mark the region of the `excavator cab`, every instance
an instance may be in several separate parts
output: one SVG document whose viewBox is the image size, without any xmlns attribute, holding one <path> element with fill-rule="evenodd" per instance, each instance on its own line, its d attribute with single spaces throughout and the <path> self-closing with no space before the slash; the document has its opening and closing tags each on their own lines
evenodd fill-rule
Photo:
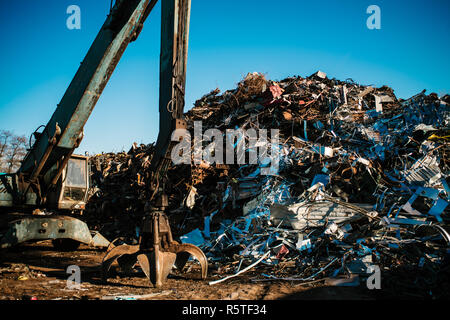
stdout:
<svg viewBox="0 0 450 320">
<path fill-rule="evenodd" d="M 46 201 L 48 209 L 57 209 L 64 210 L 75 213 L 80 213 L 84 210 L 88 195 L 89 187 L 89 167 L 88 163 L 89 157 L 78 155 L 72 155 L 68 161 L 54 187 L 48 192 Z M 39 198 L 34 189 L 26 187 L 21 180 L 16 174 L 3 174 L 0 180 L 0 205 L 7 208 L 8 207 L 12 208 L 16 206 L 14 195 L 14 190 L 15 186 L 19 186 L 18 190 L 27 190 L 26 195 L 23 196 L 25 200 L 21 208 L 39 208 Z M 58 164 L 55 164 L 53 168 L 49 170 L 48 179 L 44 176 L 44 180 L 50 180 L 54 173 L 58 168 Z"/>
<path fill-rule="evenodd" d="M 95 231 L 90 231 L 86 223 L 72 216 L 64 215 L 50 214 L 44 211 L 34 210 L 34 215 L 30 215 L 12 214 L 13 219 L 7 223 L 2 235 L 0 231 L 0 248 L 7 248 L 21 243 L 45 240 L 51 240 L 56 249 L 65 251 L 68 250 L 74 250 L 82 243 L 96 247 L 108 247 L 110 242 L 99 233 Z M 50 209 L 62 210 L 80 214 L 85 208 L 87 200 L 89 188 L 89 167 L 88 163 L 89 157 L 78 155 L 72 155 L 64 168 L 58 181 L 53 189 L 48 194 L 47 204 Z M 3 193 L 3 206 L 10 207 L 14 212 L 14 200 L 11 194 Z M 28 207 L 35 208 L 37 196 L 31 190 L 27 197 L 28 201 L 25 204 L 24 208 Z M 14 175 L 8 175 L 10 180 L 17 177 Z M 57 167 L 56 165 L 49 172 L 55 171 Z M 8 176 L 4 175 L 3 179 Z"/>
<path fill-rule="evenodd" d="M 89 187 L 89 172 L 88 157 L 79 155 L 72 155 L 68 162 L 67 166 L 62 173 L 59 184 L 55 189 L 56 194 L 52 195 L 57 202 L 54 206 L 62 210 L 68 210 L 82 212 L 85 208 L 87 200 Z"/>
</svg>

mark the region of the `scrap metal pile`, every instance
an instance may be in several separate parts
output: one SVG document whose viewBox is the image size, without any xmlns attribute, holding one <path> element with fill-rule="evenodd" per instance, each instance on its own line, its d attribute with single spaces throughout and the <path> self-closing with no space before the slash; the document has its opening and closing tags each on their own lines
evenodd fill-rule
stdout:
<svg viewBox="0 0 450 320">
<path fill-rule="evenodd" d="M 295 281 L 324 281 L 336 285 L 356 285 L 379 268 L 384 288 L 390 288 L 392 293 L 416 296 L 448 297 L 450 261 L 449 208 L 450 197 L 449 176 L 449 151 L 450 97 L 422 92 L 406 100 L 398 99 L 391 88 L 384 86 L 380 88 L 360 85 L 350 80 L 342 81 L 330 79 L 320 71 L 307 78 L 291 77 L 278 82 L 267 80 L 262 74 L 251 73 L 236 88 L 220 94 L 218 88 L 203 97 L 185 115 L 190 132 L 194 132 L 194 121 L 202 121 L 203 131 L 214 128 L 225 133 L 225 129 L 279 129 L 279 144 L 269 146 L 279 152 L 279 168 L 269 176 L 261 174 L 268 164 L 264 160 L 254 164 L 218 164 L 205 161 L 199 164 L 173 166 L 169 171 L 167 189 L 170 205 L 168 212 L 173 232 L 181 241 L 198 245 L 207 255 L 216 283 L 247 271 L 254 281 L 286 280 Z M 146 208 L 148 173 L 153 146 L 135 145 L 128 153 L 104 154 L 92 157 L 93 181 L 97 188 L 88 204 L 87 216 L 93 226 L 102 226 L 102 234 L 137 238 L 139 231 L 138 227 Z"/>
</svg>

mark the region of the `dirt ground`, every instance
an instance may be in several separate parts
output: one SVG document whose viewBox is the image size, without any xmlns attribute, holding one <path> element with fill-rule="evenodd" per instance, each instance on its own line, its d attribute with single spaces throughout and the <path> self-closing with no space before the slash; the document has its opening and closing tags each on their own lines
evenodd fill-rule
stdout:
<svg viewBox="0 0 450 320">
<path fill-rule="evenodd" d="M 240 276 L 215 285 L 208 285 L 209 281 L 220 279 L 223 275 L 219 276 L 217 271 L 209 270 L 207 279 L 203 281 L 198 279 L 200 267 L 195 261 L 188 265 L 187 272 L 181 274 L 175 269 L 161 288 L 154 288 L 145 276 L 142 271 L 138 270 L 131 275 L 121 274 L 118 270 L 114 270 L 106 283 L 102 281 L 100 267 L 105 250 L 96 250 L 82 245 L 77 251 L 67 252 L 55 251 L 50 241 L 43 241 L 33 244 L 27 244 L 6 250 L 2 250 L 0 257 L 0 300 L 80 300 L 84 299 L 93 300 L 117 300 L 116 296 L 120 296 L 141 295 L 146 296 L 138 299 L 175 300 L 237 300 L 320 299 L 374 299 L 373 291 L 359 287 L 327 287 L 319 282 L 311 284 L 302 284 L 290 281 L 251 282 L 257 273 L 248 272 Z M 69 265 L 76 265 L 80 267 L 81 275 L 81 285 L 79 289 L 68 289 L 67 280 L 70 275 L 66 271 Z"/>
</svg>

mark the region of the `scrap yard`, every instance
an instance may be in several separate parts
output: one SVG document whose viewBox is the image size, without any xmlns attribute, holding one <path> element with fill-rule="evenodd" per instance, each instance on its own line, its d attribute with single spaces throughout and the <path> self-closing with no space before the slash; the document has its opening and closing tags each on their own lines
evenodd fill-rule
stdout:
<svg viewBox="0 0 450 320">
<path fill-rule="evenodd" d="M 278 81 L 267 80 L 263 74 L 250 73 L 234 89 L 221 93 L 217 89 L 203 96 L 185 116 L 188 130 L 193 131 L 194 121 L 202 121 L 204 130 L 226 126 L 243 128 L 279 128 L 280 163 L 277 174 L 263 175 L 261 171 L 267 164 L 218 164 L 202 162 L 198 165 L 172 165 L 168 172 L 167 192 L 169 196 L 168 216 L 174 237 L 181 243 L 191 243 L 202 249 L 208 260 L 208 277 L 204 280 L 199 279 L 200 267 L 196 259 L 191 259 L 185 268 L 186 274 L 174 268 L 161 288 L 153 289 L 137 264 L 126 273 L 114 264 L 111 278 L 102 282 L 101 265 L 105 250 L 81 246 L 77 251 L 55 252 L 48 240 L 19 247 L 2 255 L 1 286 L 8 289 L 1 298 L 20 298 L 24 296 L 54 299 L 118 299 L 122 296 L 138 299 L 255 299 L 309 298 L 306 292 L 311 289 L 311 297 L 369 299 L 394 297 L 417 298 L 448 298 L 449 264 L 449 228 L 448 145 L 449 96 L 440 97 L 422 92 L 408 100 L 398 100 L 389 87 L 375 88 L 329 78 L 322 71 L 305 78 L 298 76 Z M 115 244 L 124 243 L 131 245 L 138 243 L 142 219 L 148 207 L 150 167 L 154 144 L 142 145 L 133 144 L 128 152 L 99 154 L 89 157 L 91 188 L 83 217 L 91 230 L 97 231 Z M 81 291 L 66 289 L 66 267 L 79 264 L 82 277 Z M 372 271 L 380 270 L 383 291 L 369 290 L 366 285 Z M 39 211 L 38 215 L 51 215 L 51 212 Z"/>
<path fill-rule="evenodd" d="M 280 25 L 275 38 L 264 24 L 264 38 L 245 36 L 241 24 L 221 34 L 194 22 L 211 19 L 211 10 L 224 13 L 230 4 L 215 10 L 200 2 L 191 8 L 191 0 L 107 0 L 106 18 L 87 52 L 84 47 L 94 33 L 92 25 L 80 21 L 102 21 L 93 12 L 106 12 L 99 2 L 84 2 L 83 7 L 92 9 L 92 15 L 80 15 L 80 6 L 70 4 L 63 36 L 79 42 L 67 51 L 86 53 L 75 74 L 48 121 L 46 98 L 60 92 L 59 82 L 74 71 L 55 58 L 61 50 L 38 42 L 49 65 L 30 70 L 46 79 L 45 85 L 23 83 L 24 88 L 13 81 L 20 72 L 0 64 L 7 74 L 0 100 L 0 300 L 198 300 L 202 301 L 335 300 L 450 299 L 450 96 L 448 90 L 448 62 L 438 62 L 441 53 L 431 52 L 426 64 L 413 59 L 417 52 L 405 52 L 404 61 L 391 62 L 394 50 L 401 52 L 405 28 L 398 29 L 393 37 L 384 32 L 395 26 L 389 13 L 381 29 L 381 8 L 375 5 L 368 6 L 362 31 L 354 31 L 357 19 L 342 19 L 348 39 L 361 39 L 362 45 L 336 43 L 336 36 L 317 34 L 317 20 L 308 25 L 309 16 L 301 19 L 302 28 L 280 26 L 295 20 L 261 6 L 260 21 L 279 20 Z M 213 318 L 215 309 L 190 305 L 165 310 L 195 316 L 200 309 Z M 241 310 L 230 303 L 225 312 L 266 314 L 265 305 L 244 305 Z M 228 41 L 249 46 L 232 64 Z M 91 127 L 85 127 L 98 101 L 104 115 Z M 147 116 L 133 114 L 131 124 L 117 115 L 119 109 L 130 115 L 136 104 Z M 349 17 L 362 8 L 346 3 L 336 10 Z M 257 23 L 247 16 L 235 20 L 255 32 Z M 188 66 L 188 47 L 197 58 L 190 66 L 202 66 L 202 72 Z M 127 56 L 116 78 L 111 77 L 123 56 Z M 224 89 L 222 78 L 234 79 L 230 89 Z M 15 134 L 31 123 L 27 137 Z M 296 54 L 311 44 L 310 53 L 300 57 Z M 24 107 L 23 112 L 11 107 L 20 102 Z M 389 3 L 385 12 L 391 12 L 397 4 Z M 10 65 L 31 59 L 25 55 Z M 276 56 L 272 39 L 283 56 Z M 290 6 L 313 6 L 295 1 Z M 326 58 L 330 51 L 342 58 Z M 112 89 L 102 93 L 112 78 Z M 13 44 L 21 37 L 7 38 Z M 313 45 L 325 50 L 319 55 Z M 320 20 L 337 20 L 323 15 Z M 444 12 L 437 4 L 431 9 Z M 156 34 L 158 41 L 147 41 Z M 374 50 L 380 53 L 375 63 Z M 206 40 L 217 43 L 208 47 Z"/>
</svg>

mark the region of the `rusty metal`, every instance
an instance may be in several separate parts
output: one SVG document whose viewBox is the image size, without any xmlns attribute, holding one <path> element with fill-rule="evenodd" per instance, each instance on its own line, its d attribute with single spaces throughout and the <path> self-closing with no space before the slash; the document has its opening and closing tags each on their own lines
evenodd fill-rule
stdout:
<svg viewBox="0 0 450 320">
<path fill-rule="evenodd" d="M 70 239 L 90 246 L 99 247 L 107 247 L 110 242 L 98 233 L 93 235 L 89 229 L 86 223 L 78 219 L 67 216 L 31 216 L 12 221 L 7 225 L 6 232 L 0 240 L 0 248 L 7 248 L 29 241 L 49 240 Z"/>
<path fill-rule="evenodd" d="M 199 261 L 201 268 L 201 279 L 206 279 L 208 268 L 207 258 L 201 249 L 191 244 L 181 244 L 173 240 L 168 218 L 162 211 L 154 211 L 144 219 L 142 228 L 143 232 L 139 240 L 139 245 L 120 245 L 110 250 L 104 258 L 102 264 L 102 277 L 106 282 L 109 269 L 116 259 L 122 271 L 126 271 L 137 262 L 138 262 L 145 275 L 155 287 L 161 287 L 166 280 L 173 266 L 175 266 L 181 271 L 191 255 Z"/>
<path fill-rule="evenodd" d="M 61 129 L 56 121 L 55 126 L 55 131 L 52 137 L 49 136 L 48 130 L 44 130 L 44 132 L 42 132 L 47 134 L 48 138 L 47 142 L 48 144 L 43 156 L 42 157 L 42 161 L 39 162 L 32 172 L 30 177 L 30 181 L 34 181 L 38 176 L 43 168 L 45 163 L 49 157 L 55 146 L 57 141 L 57 139 L 61 134 Z M 31 154 L 34 156 L 35 150 L 33 147 Z"/>
<path fill-rule="evenodd" d="M 84 136 L 83 132 L 81 132 L 76 142 L 76 143 L 69 153 L 65 156 L 62 162 L 59 167 L 57 172 L 53 178 L 48 188 L 53 188 L 51 187 L 55 186 L 63 171 L 66 167 L 68 162 L 73 154 L 74 150 L 79 147 L 80 143 Z"/>
<path fill-rule="evenodd" d="M 105 280 L 106 280 L 106 276 L 112 264 L 117 260 L 124 255 L 132 256 L 132 255 L 136 254 L 139 250 L 139 245 L 120 245 L 109 250 L 103 259 L 102 264 L 102 275 L 104 279 Z"/>
</svg>

